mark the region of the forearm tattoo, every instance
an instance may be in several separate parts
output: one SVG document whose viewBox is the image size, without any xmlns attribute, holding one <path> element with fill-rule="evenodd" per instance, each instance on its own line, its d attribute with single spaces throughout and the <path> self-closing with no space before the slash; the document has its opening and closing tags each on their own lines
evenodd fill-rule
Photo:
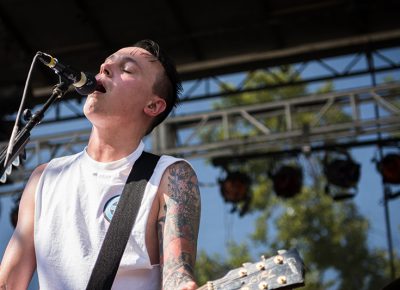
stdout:
<svg viewBox="0 0 400 290">
<path fill-rule="evenodd" d="M 163 289 L 166 290 L 172 289 L 176 290 L 187 282 L 194 280 L 193 273 L 196 256 L 197 239 L 199 227 L 200 213 L 200 196 L 197 177 L 190 165 L 185 162 L 178 162 L 168 168 L 168 191 L 164 206 L 159 216 L 158 223 L 158 227 L 160 255 L 163 269 Z"/>
</svg>

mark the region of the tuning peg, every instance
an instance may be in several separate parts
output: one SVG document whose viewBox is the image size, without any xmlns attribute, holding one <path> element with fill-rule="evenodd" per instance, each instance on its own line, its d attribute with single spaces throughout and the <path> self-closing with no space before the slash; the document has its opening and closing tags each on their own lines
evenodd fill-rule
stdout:
<svg viewBox="0 0 400 290">
<path fill-rule="evenodd" d="M 7 176 L 5 172 L 0 179 L 0 180 L 1 183 L 5 183 L 7 179 Z"/>
<path fill-rule="evenodd" d="M 277 282 L 282 285 L 287 283 L 287 279 L 286 276 L 280 276 L 277 278 Z"/>
<path fill-rule="evenodd" d="M 208 281 L 207 284 L 207 290 L 214 290 L 214 285 L 212 281 Z"/>
<path fill-rule="evenodd" d="M 239 273 L 239 277 L 244 277 L 248 275 L 248 273 L 247 269 L 243 268 L 240 269 L 238 275 Z"/>
<path fill-rule="evenodd" d="M 268 283 L 264 281 L 263 281 L 258 284 L 258 288 L 261 290 L 268 289 Z"/>
<path fill-rule="evenodd" d="M 275 264 L 282 264 L 284 259 L 283 258 L 281 255 L 276 255 L 278 256 L 275 256 L 273 260 Z"/>
<path fill-rule="evenodd" d="M 276 252 L 280 255 L 286 254 L 285 253 L 288 251 L 286 249 L 281 249 Z"/>
<path fill-rule="evenodd" d="M 18 155 L 12 163 L 14 166 L 18 167 L 20 164 L 20 158 Z"/>
<path fill-rule="evenodd" d="M 265 270 L 265 263 L 264 262 L 260 262 L 256 264 L 256 268 L 261 271 L 261 270 Z"/>
</svg>

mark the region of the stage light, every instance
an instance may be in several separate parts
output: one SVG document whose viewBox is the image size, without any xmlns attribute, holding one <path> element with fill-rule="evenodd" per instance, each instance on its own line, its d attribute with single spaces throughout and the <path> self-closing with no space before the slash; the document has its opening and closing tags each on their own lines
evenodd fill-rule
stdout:
<svg viewBox="0 0 400 290">
<path fill-rule="evenodd" d="M 284 198 L 288 198 L 292 197 L 301 192 L 301 190 L 303 183 L 303 175 L 302 170 L 300 167 L 292 165 L 281 165 L 274 171 L 269 172 L 269 175 L 273 182 L 273 189 L 277 195 Z"/>
<path fill-rule="evenodd" d="M 382 160 L 377 163 L 377 169 L 380 173 L 382 176 L 384 184 L 385 183 L 396 184 L 400 184 L 400 155 L 395 153 L 389 153 L 382 158 Z"/>
<path fill-rule="evenodd" d="M 233 203 L 232 213 L 238 210 L 238 205 L 241 204 L 241 208 L 238 215 L 243 216 L 247 212 L 251 199 L 250 189 L 251 181 L 248 175 L 237 171 L 233 172 L 229 172 L 224 180 L 219 180 L 221 194 L 225 202 Z"/>
<path fill-rule="evenodd" d="M 327 183 L 325 188 L 325 192 L 331 196 L 335 200 L 340 200 L 354 197 L 357 192 L 357 186 L 360 176 L 360 165 L 353 160 L 347 152 L 338 152 L 334 151 L 336 152 L 326 153 L 324 160 L 324 173 L 327 180 Z"/>
</svg>

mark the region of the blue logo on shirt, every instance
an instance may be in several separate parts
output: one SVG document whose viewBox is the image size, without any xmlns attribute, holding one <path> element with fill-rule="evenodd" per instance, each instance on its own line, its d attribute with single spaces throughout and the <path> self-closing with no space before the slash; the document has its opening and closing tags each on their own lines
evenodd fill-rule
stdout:
<svg viewBox="0 0 400 290">
<path fill-rule="evenodd" d="M 120 195 L 113 197 L 107 201 L 104 207 L 103 214 L 107 221 L 111 222 L 111 220 L 118 204 L 120 197 Z"/>
</svg>

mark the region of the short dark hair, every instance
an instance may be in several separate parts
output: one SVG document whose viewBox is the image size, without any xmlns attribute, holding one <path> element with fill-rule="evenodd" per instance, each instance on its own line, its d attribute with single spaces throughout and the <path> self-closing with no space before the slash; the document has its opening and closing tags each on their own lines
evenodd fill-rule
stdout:
<svg viewBox="0 0 400 290">
<path fill-rule="evenodd" d="M 146 135 L 147 135 L 158 125 L 163 121 L 164 121 L 171 111 L 175 107 L 179 104 L 180 95 L 183 89 L 182 86 L 181 81 L 174 62 L 158 44 L 155 41 L 148 39 L 137 41 L 133 46 L 138 47 L 144 49 L 153 55 L 162 65 L 164 69 L 164 73 L 156 77 L 156 80 L 153 86 L 153 91 L 158 95 L 163 98 L 166 102 L 166 109 L 159 115 L 155 118 L 153 122 L 147 130 Z"/>
</svg>

